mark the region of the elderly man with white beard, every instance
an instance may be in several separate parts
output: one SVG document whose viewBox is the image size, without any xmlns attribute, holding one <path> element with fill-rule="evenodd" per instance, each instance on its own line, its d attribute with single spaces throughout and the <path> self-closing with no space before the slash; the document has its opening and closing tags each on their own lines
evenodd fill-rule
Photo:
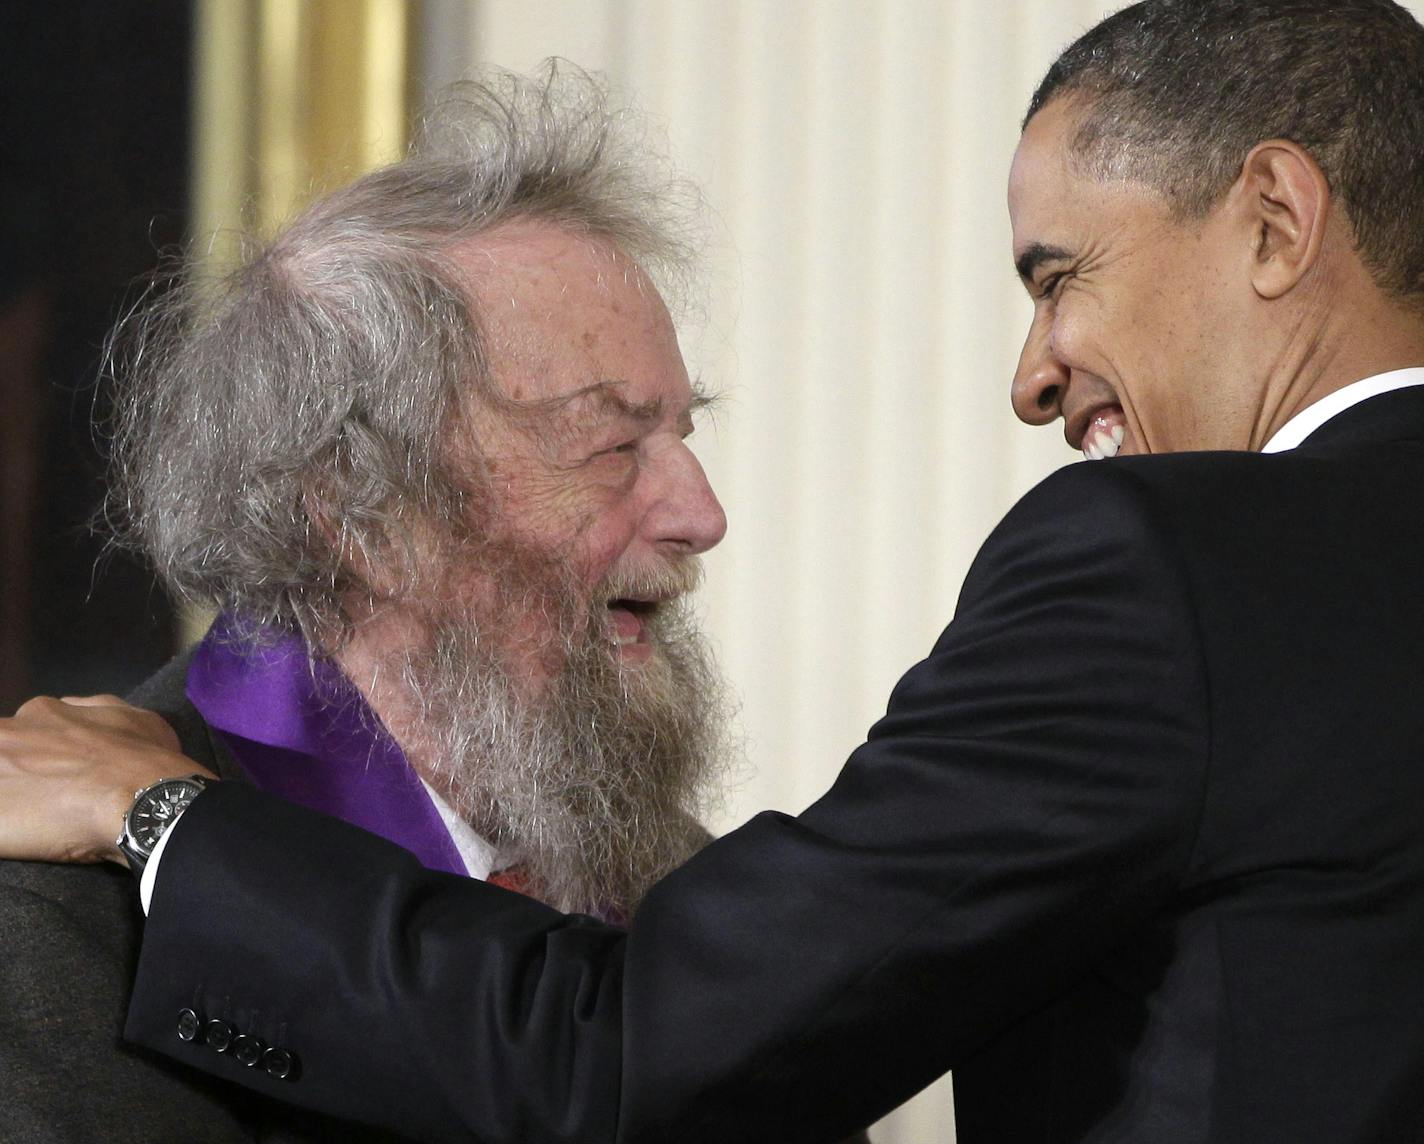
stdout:
<svg viewBox="0 0 1424 1144">
<path fill-rule="evenodd" d="M 693 816 L 725 756 L 722 688 L 688 608 L 701 554 L 723 538 L 725 516 L 686 440 L 706 399 L 690 382 L 662 291 L 686 273 L 685 189 L 621 142 L 596 83 L 554 67 L 536 83 L 504 75 L 465 90 L 431 122 L 413 156 L 321 200 L 216 289 L 189 277 L 123 331 L 114 518 L 178 596 L 217 607 L 208 636 L 134 696 L 175 725 L 183 751 L 210 771 L 153 793 L 148 821 L 165 823 L 211 775 L 245 781 L 401 843 L 431 869 L 495 881 L 560 908 L 627 922 L 644 890 L 707 839 Z M 28 1140 L 105 1139 L 133 1121 L 161 1140 L 366 1139 L 362 1133 L 186 1075 L 118 1042 L 141 917 L 129 880 L 108 869 L 0 864 L 1 1102 L 8 1131 Z M 226 996 L 194 996 L 191 1042 L 272 1077 L 275 1095 L 303 1069 L 280 1017 Z M 131 865 L 141 871 L 157 837 L 139 824 L 123 840 Z"/>
</svg>

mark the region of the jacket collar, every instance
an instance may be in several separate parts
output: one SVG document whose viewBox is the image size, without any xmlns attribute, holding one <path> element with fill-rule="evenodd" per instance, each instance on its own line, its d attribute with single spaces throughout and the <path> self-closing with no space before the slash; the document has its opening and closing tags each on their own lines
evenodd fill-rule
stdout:
<svg viewBox="0 0 1424 1144">
<path fill-rule="evenodd" d="M 1300 445 L 1304 449 L 1350 447 L 1391 441 L 1424 440 L 1424 385 L 1395 390 L 1371 397 L 1339 413 L 1314 430 Z"/>
</svg>

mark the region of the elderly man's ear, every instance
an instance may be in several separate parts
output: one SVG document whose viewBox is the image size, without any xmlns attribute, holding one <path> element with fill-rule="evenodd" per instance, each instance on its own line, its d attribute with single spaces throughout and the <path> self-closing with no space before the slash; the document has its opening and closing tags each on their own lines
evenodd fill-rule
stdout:
<svg viewBox="0 0 1424 1144">
<path fill-rule="evenodd" d="M 363 588 L 362 593 L 373 607 L 376 601 L 402 598 L 410 590 L 409 574 L 414 556 L 411 550 L 413 542 L 408 536 L 392 537 L 387 529 L 355 531 L 334 517 L 320 496 L 309 490 L 304 496 L 304 508 L 309 524 L 337 559 L 344 572 L 342 578 Z"/>
<path fill-rule="evenodd" d="M 1252 284 L 1260 299 L 1279 299 L 1297 286 L 1320 261 L 1332 202 L 1328 179 L 1308 152 L 1289 140 L 1268 140 L 1251 149 L 1231 194 L 1253 236 Z"/>
</svg>

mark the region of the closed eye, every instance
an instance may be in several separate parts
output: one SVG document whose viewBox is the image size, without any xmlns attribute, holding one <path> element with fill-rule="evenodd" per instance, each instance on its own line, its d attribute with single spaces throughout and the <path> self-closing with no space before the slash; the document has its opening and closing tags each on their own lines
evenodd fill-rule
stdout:
<svg viewBox="0 0 1424 1144">
<path fill-rule="evenodd" d="M 1061 285 L 1068 279 L 1068 273 L 1065 271 L 1048 274 L 1039 284 L 1039 298 L 1053 299 L 1057 294 Z"/>
<path fill-rule="evenodd" d="M 635 458 L 639 451 L 642 443 L 642 438 L 632 438 L 595 451 L 589 457 L 590 462 L 605 457 L 619 458 L 624 457 Z"/>
</svg>

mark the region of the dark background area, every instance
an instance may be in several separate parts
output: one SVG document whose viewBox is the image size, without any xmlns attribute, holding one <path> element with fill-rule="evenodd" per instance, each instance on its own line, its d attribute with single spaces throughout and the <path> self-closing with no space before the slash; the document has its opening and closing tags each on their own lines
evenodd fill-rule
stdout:
<svg viewBox="0 0 1424 1144">
<path fill-rule="evenodd" d="M 146 569 L 130 557 L 105 552 L 104 539 L 88 527 L 103 494 L 102 426 L 110 405 L 109 387 L 98 376 L 105 333 L 141 292 L 157 265 L 183 243 L 187 221 L 191 14 L 189 0 L 25 0 L 0 7 L 0 431 L 0 714 L 31 693 L 124 692 L 165 660 L 174 646 L 172 609 Z"/>
</svg>

